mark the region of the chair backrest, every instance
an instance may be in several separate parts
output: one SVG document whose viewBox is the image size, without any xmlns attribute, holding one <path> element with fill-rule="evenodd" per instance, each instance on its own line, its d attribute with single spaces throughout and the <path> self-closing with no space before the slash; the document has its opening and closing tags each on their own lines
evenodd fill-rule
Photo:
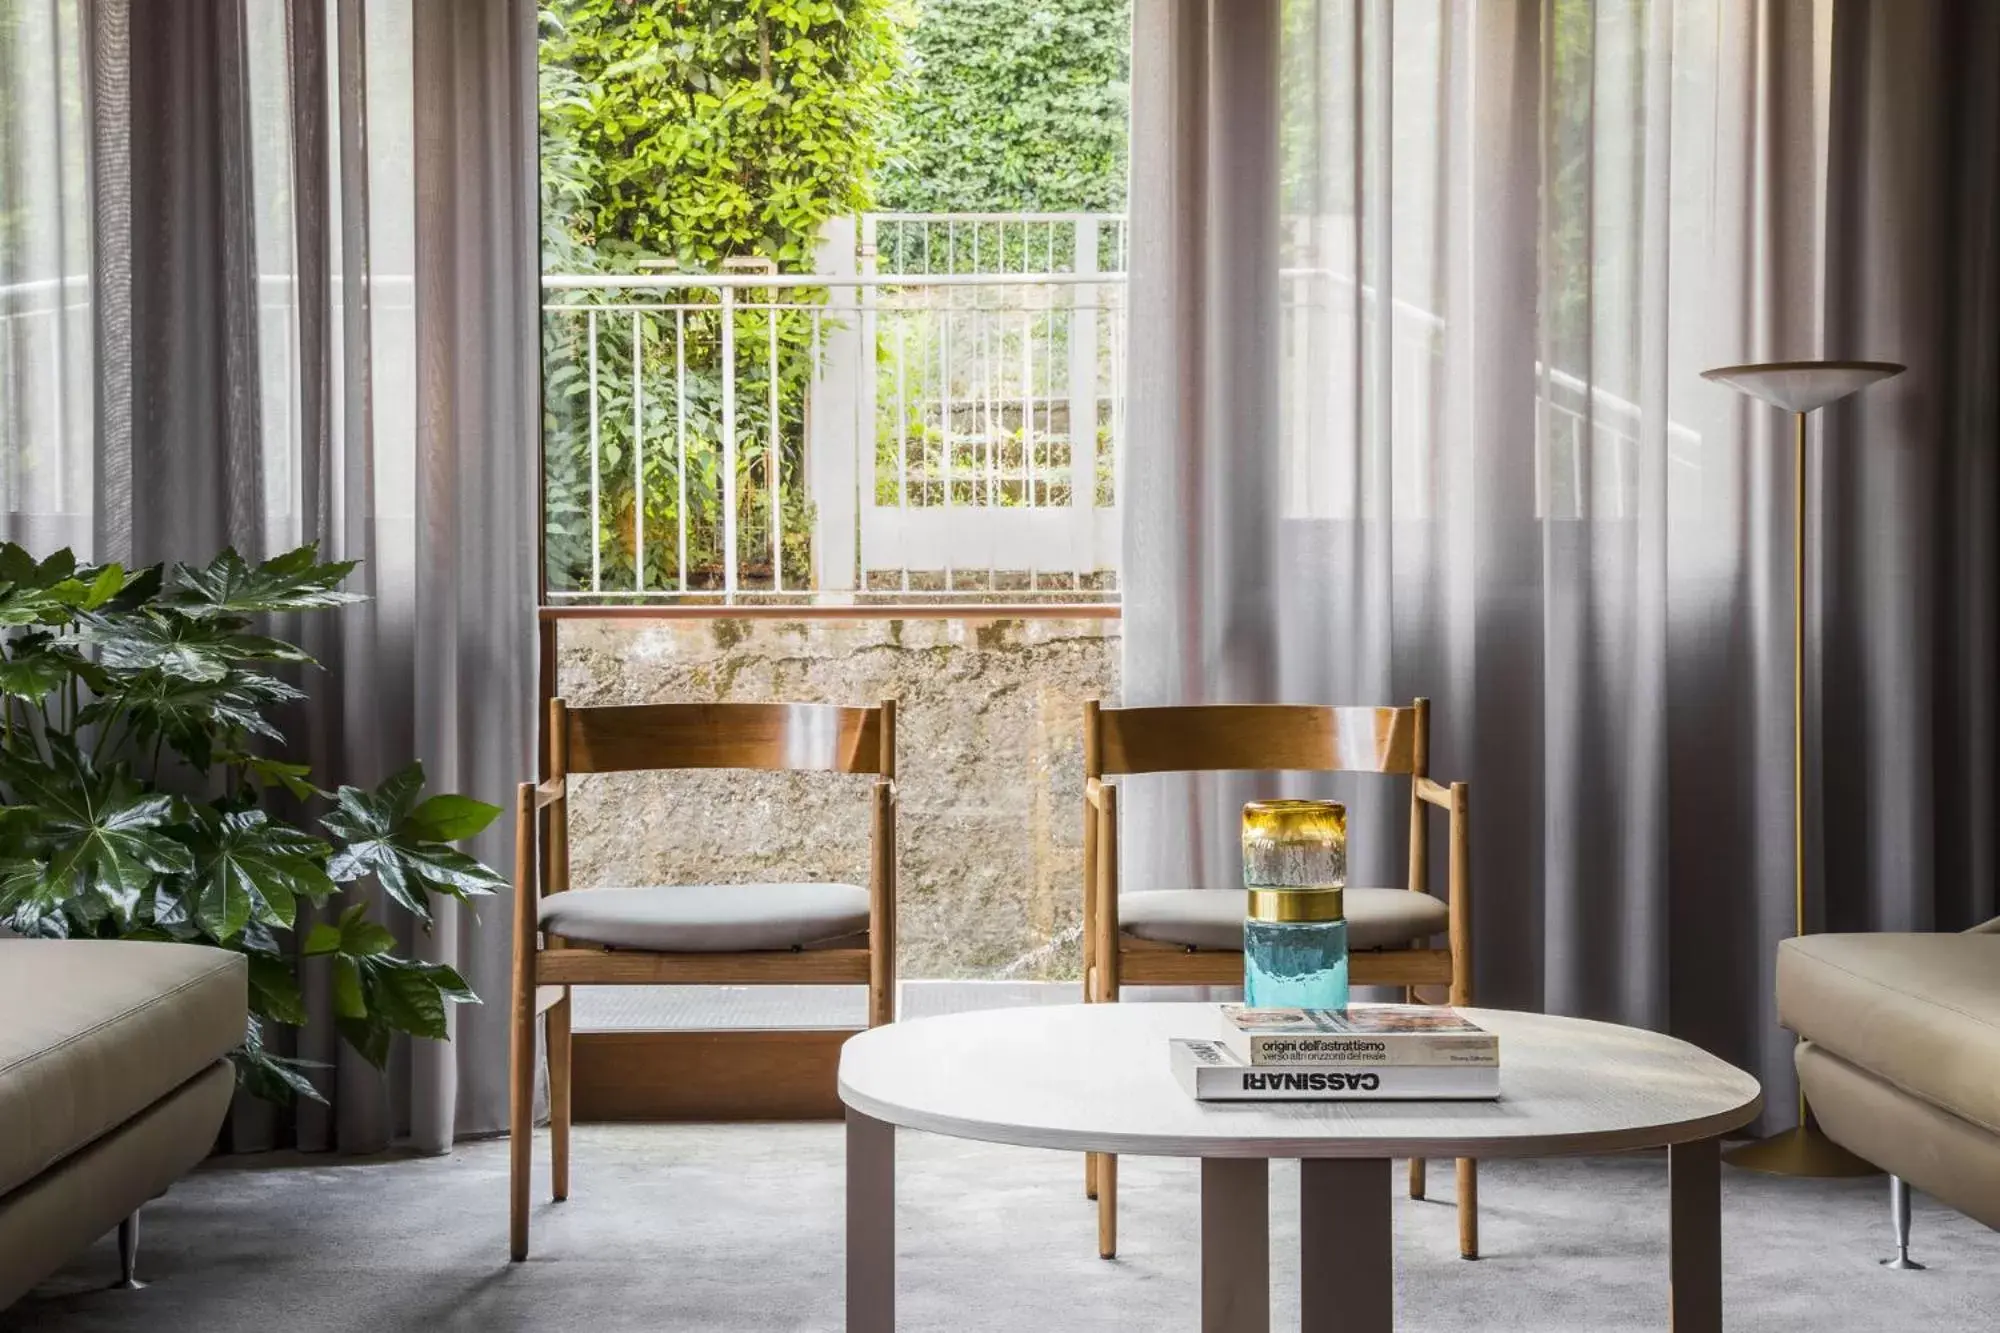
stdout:
<svg viewBox="0 0 2000 1333">
<path fill-rule="evenodd" d="M 663 704 L 570 707 L 561 698 L 550 700 L 550 775 L 680 769 L 741 769 L 787 771 L 820 771 L 895 777 L 894 702 L 886 701 L 876 707 L 773 703 Z"/>
<path fill-rule="evenodd" d="M 1427 701 L 1419 699 L 1413 706 L 1392 707 L 1232 704 L 1115 708 L 1086 704 L 1086 775 L 1091 777 L 1150 773 L 1242 770 L 1345 771 L 1417 776 L 1424 774 Z"/>
</svg>

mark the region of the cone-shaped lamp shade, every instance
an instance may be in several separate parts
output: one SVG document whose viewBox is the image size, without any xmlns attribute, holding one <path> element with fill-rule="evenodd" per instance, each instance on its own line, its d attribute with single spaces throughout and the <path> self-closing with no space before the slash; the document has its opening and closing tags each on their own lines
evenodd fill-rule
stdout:
<svg viewBox="0 0 2000 1333">
<path fill-rule="evenodd" d="M 1905 366 L 1889 362 L 1824 360 L 1762 363 L 1721 367 L 1702 372 L 1703 377 L 1726 385 L 1752 397 L 1793 413 L 1808 413 L 1847 396 L 1875 382 L 1902 373 Z"/>
</svg>

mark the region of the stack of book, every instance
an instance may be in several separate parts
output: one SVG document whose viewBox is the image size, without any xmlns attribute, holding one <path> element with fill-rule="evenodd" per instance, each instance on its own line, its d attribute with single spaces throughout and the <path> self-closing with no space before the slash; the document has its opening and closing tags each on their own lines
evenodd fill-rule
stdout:
<svg viewBox="0 0 2000 1333">
<path fill-rule="evenodd" d="M 1261 1009 L 1221 1005 L 1217 1032 L 1206 1038 L 1172 1038 L 1169 1050 L 1175 1075 L 1190 1096 L 1203 1101 L 1290 1100 L 1481 1100 L 1500 1096 L 1498 1037 L 1448 1008 L 1420 1005 L 1354 1005 L 1345 1010 Z"/>
</svg>

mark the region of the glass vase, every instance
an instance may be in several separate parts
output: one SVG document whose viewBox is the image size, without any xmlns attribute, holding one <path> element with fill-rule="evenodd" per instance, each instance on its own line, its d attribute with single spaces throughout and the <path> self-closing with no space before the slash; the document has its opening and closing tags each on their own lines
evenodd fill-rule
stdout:
<svg viewBox="0 0 2000 1333">
<path fill-rule="evenodd" d="M 1243 861 L 1247 903 L 1244 938 L 1246 1004 L 1260 1008 L 1283 1007 L 1345 1009 L 1349 996 L 1347 930 L 1343 907 L 1346 866 L 1345 810 L 1338 802 L 1281 800 L 1253 802 L 1244 807 L 1242 827 Z"/>
</svg>

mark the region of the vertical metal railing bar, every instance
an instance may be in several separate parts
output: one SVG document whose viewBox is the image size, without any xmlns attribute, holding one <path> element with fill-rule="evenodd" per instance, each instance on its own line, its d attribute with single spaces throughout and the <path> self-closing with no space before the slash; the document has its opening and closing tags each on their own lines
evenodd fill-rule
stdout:
<svg viewBox="0 0 2000 1333">
<path fill-rule="evenodd" d="M 684 594 L 688 589 L 688 540 L 686 402 L 686 309 L 676 309 L 676 435 L 677 457 L 676 477 L 677 555 L 678 589 Z"/>
<path fill-rule="evenodd" d="M 909 431 L 909 407 L 906 342 L 908 321 L 906 312 L 899 310 L 896 318 L 897 446 L 896 455 L 899 514 L 907 514 L 909 507 L 908 471 Z M 908 561 L 903 561 L 898 586 L 906 593 L 909 587 Z"/>
<path fill-rule="evenodd" d="M 779 376 L 780 351 L 777 300 L 773 291 L 768 312 L 768 415 L 767 450 L 765 474 L 770 496 L 772 587 L 774 591 L 782 591 L 782 479 Z"/>
<path fill-rule="evenodd" d="M 948 514 L 953 507 L 954 441 L 952 406 L 951 332 L 955 310 L 952 291 L 948 288 L 941 293 L 942 316 L 939 336 L 941 381 L 939 388 L 940 415 L 941 473 L 943 489 L 943 507 Z M 944 562 L 944 583 L 947 593 L 955 588 L 952 562 L 947 558 Z M 955 249 L 955 229 L 948 246 L 948 263 L 951 249 Z"/>
<path fill-rule="evenodd" d="M 811 405 L 808 397 L 805 418 L 802 423 L 800 485 L 802 493 L 810 500 L 812 489 Z M 823 310 L 815 307 L 811 313 L 810 368 L 812 374 L 817 375 L 823 364 L 822 342 Z M 870 434 L 863 440 L 857 440 L 856 465 L 872 477 L 873 454 L 873 423 L 869 422 Z M 839 557 L 844 564 L 854 561 L 853 551 L 842 551 Z M 808 563 L 808 583 L 816 578 L 813 566 Z M 865 327 L 867 317 L 857 315 Z"/>
<path fill-rule="evenodd" d="M 643 594 L 645 590 L 645 490 L 643 464 L 644 451 L 643 332 L 643 313 L 634 310 L 632 325 L 632 356 L 633 438 L 632 445 L 634 500 L 634 568 L 635 592 Z"/>
<path fill-rule="evenodd" d="M 590 513 L 589 526 L 591 549 L 591 592 L 602 592 L 602 558 L 600 480 L 600 449 L 601 445 L 599 392 L 598 313 L 593 309 L 587 316 L 587 356 L 588 360 Z"/>
<path fill-rule="evenodd" d="M 736 370 L 735 287 L 725 285 L 719 289 L 721 330 L 720 335 L 721 376 L 722 492 L 724 602 L 733 605 L 738 589 L 737 512 Z"/>
</svg>

